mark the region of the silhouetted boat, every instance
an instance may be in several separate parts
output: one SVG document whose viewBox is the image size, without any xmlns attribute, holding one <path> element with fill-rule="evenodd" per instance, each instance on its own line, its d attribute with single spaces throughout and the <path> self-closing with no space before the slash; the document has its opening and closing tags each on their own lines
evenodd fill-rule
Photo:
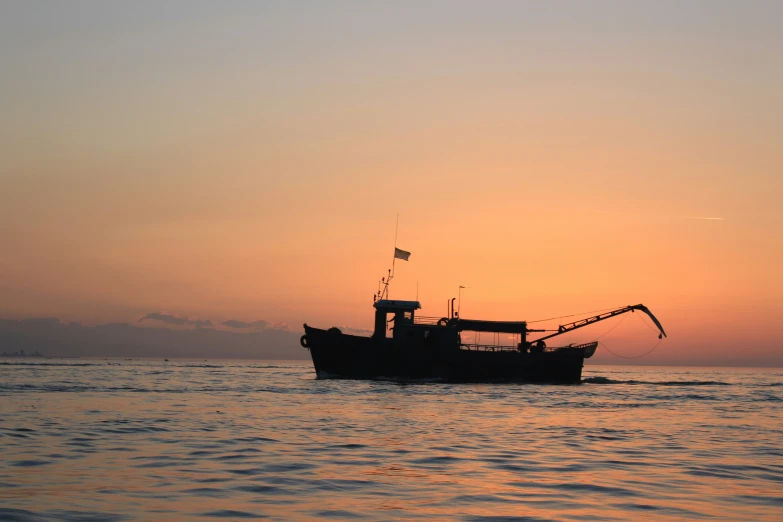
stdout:
<svg viewBox="0 0 783 522">
<path fill-rule="evenodd" d="M 580 383 L 583 361 L 595 353 L 599 341 L 576 345 L 547 347 L 546 340 L 606 319 L 637 310 L 646 313 L 660 330 L 659 339 L 666 335 L 660 323 L 643 304 L 623 307 L 559 326 L 556 330 L 529 329 L 526 321 L 494 321 L 463 319 L 454 310 L 454 298 L 449 301 L 448 318 L 417 317 L 415 312 L 421 308 L 419 301 L 388 300 L 389 284 L 393 277 L 396 259 L 407 261 L 411 254 L 396 247 L 395 239 L 394 259 L 387 277 L 381 279 L 378 291 L 374 298 L 375 318 L 373 335 L 369 337 L 345 334 L 335 327 L 325 330 L 304 325 L 305 332 L 300 341 L 303 347 L 309 349 L 318 378 L 421 380 L 440 380 L 458 382 L 504 381 L 562 383 Z M 481 343 L 481 333 L 493 335 L 492 343 Z M 528 333 L 544 333 L 541 337 L 529 341 Z M 464 333 L 473 332 L 472 339 Z M 506 342 L 500 342 L 505 335 Z"/>
<path fill-rule="evenodd" d="M 304 325 L 305 333 L 301 339 L 301 345 L 309 349 L 318 378 L 437 380 L 456 382 L 506 381 L 550 383 L 580 383 L 584 359 L 593 356 L 599 342 L 555 347 L 546 346 L 545 340 L 621 314 L 638 310 L 647 314 L 660 330 L 659 338 L 666 335 L 660 323 L 644 305 L 640 304 L 616 309 L 560 326 L 552 333 L 529 342 L 527 334 L 544 330 L 529 329 L 526 322 L 486 321 L 459 318 L 453 311 L 453 299 L 450 317 L 436 318 L 416 317 L 415 313 L 420 307 L 420 302 L 382 299 L 375 302 L 375 331 L 370 337 L 344 334 L 338 328 L 320 329 Z M 493 342 L 480 344 L 480 333 L 493 334 Z M 463 342 L 464 332 L 474 332 L 473 342 Z M 513 344 L 499 342 L 502 334 L 515 340 Z M 394 322 L 388 329 L 392 335 L 387 335 L 387 322 Z"/>
</svg>

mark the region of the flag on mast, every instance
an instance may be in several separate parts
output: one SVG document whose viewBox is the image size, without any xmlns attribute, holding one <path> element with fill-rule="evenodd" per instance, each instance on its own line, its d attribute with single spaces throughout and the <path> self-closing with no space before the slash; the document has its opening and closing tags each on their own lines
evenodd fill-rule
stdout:
<svg viewBox="0 0 783 522">
<path fill-rule="evenodd" d="M 411 253 L 400 249 L 395 247 L 395 251 L 394 256 L 395 259 L 401 259 L 405 261 L 408 261 L 408 259 L 411 254 Z"/>
</svg>

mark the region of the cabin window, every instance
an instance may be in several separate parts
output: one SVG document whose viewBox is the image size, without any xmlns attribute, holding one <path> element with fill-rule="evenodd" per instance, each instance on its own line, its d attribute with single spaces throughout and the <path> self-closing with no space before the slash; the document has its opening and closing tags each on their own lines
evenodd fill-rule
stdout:
<svg viewBox="0 0 783 522">
<path fill-rule="evenodd" d="M 404 319 L 407 321 L 412 321 L 413 317 L 413 313 L 411 312 L 405 312 L 404 315 Z"/>
</svg>

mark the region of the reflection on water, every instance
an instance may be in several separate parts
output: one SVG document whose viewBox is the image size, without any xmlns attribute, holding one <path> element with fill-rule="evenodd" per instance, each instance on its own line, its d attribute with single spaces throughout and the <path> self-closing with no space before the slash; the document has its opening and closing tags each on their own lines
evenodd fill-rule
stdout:
<svg viewBox="0 0 783 522">
<path fill-rule="evenodd" d="M 0 363 L 0 520 L 158 520 L 170 518 L 372 519 L 547 520 L 689 520 L 703 518 L 731 520 L 783 520 L 783 370 L 587 367 L 583 386 L 404 384 L 315 380 L 310 364 L 294 362 L 178 361 L 30 361 L 10 359 Z"/>
</svg>

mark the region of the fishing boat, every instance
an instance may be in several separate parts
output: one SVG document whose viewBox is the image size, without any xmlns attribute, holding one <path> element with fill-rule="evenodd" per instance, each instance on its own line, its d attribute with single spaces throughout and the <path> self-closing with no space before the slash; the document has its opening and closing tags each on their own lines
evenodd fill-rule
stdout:
<svg viewBox="0 0 783 522">
<path fill-rule="evenodd" d="M 434 380 L 450 382 L 491 382 L 496 381 L 571 384 L 580 383 L 584 361 L 595 353 L 599 341 L 554 347 L 546 344 L 550 339 L 622 314 L 639 311 L 649 316 L 659 331 L 658 339 L 667 336 L 659 321 L 645 305 L 639 304 L 617 308 L 561 325 L 552 330 L 529 328 L 527 321 L 493 321 L 461 318 L 454 308 L 455 298 L 449 300 L 447 315 L 441 318 L 416 316 L 422 305 L 416 300 L 394 300 L 388 298 L 389 283 L 394 275 L 391 268 L 388 278 L 381 279 L 383 287 L 374 297 L 375 316 L 373 333 L 369 336 L 349 335 L 337 328 L 319 329 L 305 324 L 301 344 L 310 351 L 315 371 L 319 379 L 334 378 L 380 380 Z M 395 259 L 408 260 L 409 253 L 395 248 Z"/>
</svg>

